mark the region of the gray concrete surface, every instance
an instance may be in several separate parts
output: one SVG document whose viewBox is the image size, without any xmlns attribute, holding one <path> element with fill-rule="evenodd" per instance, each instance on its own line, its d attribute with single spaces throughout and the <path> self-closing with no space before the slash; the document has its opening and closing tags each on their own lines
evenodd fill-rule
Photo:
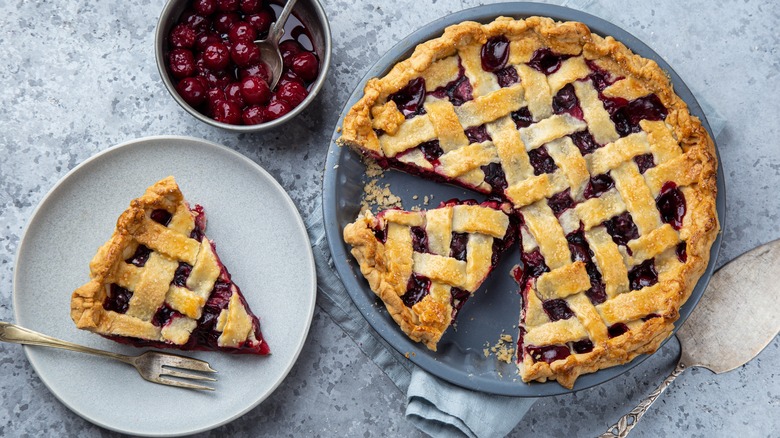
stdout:
<svg viewBox="0 0 780 438">
<path fill-rule="evenodd" d="M 333 29 L 333 63 L 329 80 L 316 102 L 297 120 L 272 133 L 239 136 L 200 124 L 176 105 L 164 89 L 154 64 L 153 33 L 162 2 L 145 0 L 91 2 L 73 0 L 57 2 L 10 0 L 0 2 L 0 185 L 0 320 L 13 320 L 11 297 L 14 259 L 23 227 L 45 193 L 73 167 L 97 152 L 124 141 L 147 135 L 178 134 L 200 137 L 229 146 L 263 165 L 288 191 L 304 216 L 310 214 L 320 186 L 328 140 L 344 101 L 373 60 L 418 26 L 448 13 L 480 4 L 476 1 L 324 1 Z M 779 7 L 771 2 L 752 1 L 626 2 L 576 2 L 632 32 L 662 55 L 701 98 L 710 102 L 729 122 L 718 142 L 728 190 L 727 222 L 719 265 L 755 246 L 779 237 L 780 163 L 777 92 L 780 88 Z M 245 416 L 204 436 L 415 436 L 419 434 L 404 418 L 405 397 L 323 311 L 317 310 L 305 350 L 288 378 L 270 398 Z M 682 375 L 644 418 L 633 436 L 777 436 L 780 431 L 780 382 L 777 375 L 780 345 L 777 338 L 754 362 L 721 377 L 697 368 Z M 674 366 L 677 344 L 672 342 L 632 371 L 597 388 L 539 401 L 511 436 L 595 436 L 650 392 Z M 73 414 L 45 388 L 17 345 L 0 344 L 0 436 L 115 436 Z M 732 321 L 734 335 L 750 328 L 750 321 Z"/>
</svg>

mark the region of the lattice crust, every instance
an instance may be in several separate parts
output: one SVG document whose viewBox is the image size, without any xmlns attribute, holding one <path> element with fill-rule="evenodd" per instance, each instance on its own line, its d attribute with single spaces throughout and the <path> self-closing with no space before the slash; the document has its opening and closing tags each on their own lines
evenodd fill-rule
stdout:
<svg viewBox="0 0 780 438">
<path fill-rule="evenodd" d="M 77 326 L 103 335 L 139 338 L 148 341 L 179 345 L 187 343 L 200 318 L 204 307 L 218 279 L 229 280 L 220 263 L 210 241 L 204 237 L 199 241 L 191 236 L 196 226 L 195 221 L 196 213 L 190 210 L 173 178 L 169 177 L 149 187 L 143 196 L 132 201 L 129 208 L 119 217 L 114 234 L 98 251 L 90 264 L 91 280 L 72 293 L 71 316 Z M 216 343 L 221 347 L 238 347 L 247 341 L 256 342 L 252 319 L 231 282 L 231 296 L 228 306 L 220 313 L 217 329 L 221 334 Z M 104 304 L 111 294 L 112 284 L 132 292 L 125 313 L 105 309 Z M 181 314 L 163 327 L 153 323 L 156 313 L 165 306 Z M 173 280 L 181 261 L 192 267 L 184 285 L 176 285 Z M 141 244 L 151 251 L 142 267 L 126 262 L 134 256 Z M 167 211 L 171 216 L 167 226 L 152 219 L 153 211 Z"/>
<path fill-rule="evenodd" d="M 392 317 L 409 337 L 435 351 L 437 342 L 452 322 L 462 304 L 477 290 L 492 269 L 494 258 L 514 241 L 514 227 L 510 226 L 509 205 L 495 203 L 497 208 L 484 205 L 447 205 L 427 211 L 386 210 L 375 216 L 369 211 L 363 212 L 354 223 L 347 225 L 344 231 L 344 240 L 352 246 L 352 252 L 371 288 L 384 303 Z"/>
<path fill-rule="evenodd" d="M 364 96 L 346 115 L 339 144 L 350 146 L 383 165 L 449 181 L 481 192 L 499 195 L 512 203 L 522 221 L 520 232 L 525 260 L 541 258 L 540 271 L 524 278 L 524 304 L 520 324 L 523 343 L 519 366 L 524 381 L 553 379 L 570 388 L 579 374 L 630 361 L 636 355 L 654 351 L 669 334 L 680 309 L 708 263 L 710 247 L 717 233 L 714 145 L 698 119 L 690 115 L 686 105 L 674 92 L 668 78 L 655 62 L 637 56 L 614 38 L 595 35 L 581 22 L 558 23 L 542 16 L 519 20 L 502 17 L 487 25 L 466 22 L 447 28 L 442 37 L 420 44 L 409 59 L 399 62 L 386 76 L 368 81 Z M 508 41 L 507 61 L 496 71 L 487 71 L 480 60 L 481 50 L 501 37 Z M 658 205 L 670 190 L 683 199 L 684 216 L 678 221 L 663 216 Z M 423 79 L 426 93 L 420 108 L 403 104 L 413 85 L 421 85 Z M 614 226 L 629 224 L 632 232 L 623 237 L 615 236 Z M 645 271 L 657 274 L 657 282 L 636 280 Z M 541 60 L 546 53 L 556 65 L 546 71 Z M 571 252 L 574 239 L 588 256 Z M 470 96 L 458 91 L 470 86 Z M 646 112 L 627 113 L 646 106 Z"/>
</svg>

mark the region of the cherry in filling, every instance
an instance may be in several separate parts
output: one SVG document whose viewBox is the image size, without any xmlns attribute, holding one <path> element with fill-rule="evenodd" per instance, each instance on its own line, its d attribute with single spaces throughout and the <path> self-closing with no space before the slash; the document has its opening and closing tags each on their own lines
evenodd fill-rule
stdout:
<svg viewBox="0 0 780 438">
<path fill-rule="evenodd" d="M 421 253 L 428 253 L 428 237 L 423 227 L 416 226 L 418 227 L 411 227 L 412 241 L 413 251 Z"/>
<path fill-rule="evenodd" d="M 528 108 L 529 107 L 523 107 L 514 112 L 511 113 L 511 117 L 515 124 L 518 129 L 530 126 L 533 122 L 533 118 Z"/>
<path fill-rule="evenodd" d="M 634 160 L 637 165 L 639 170 L 642 175 L 645 171 L 655 166 L 654 157 L 652 153 L 648 153 L 634 157 Z"/>
<path fill-rule="evenodd" d="M 554 73 L 560 68 L 562 62 L 571 56 L 565 55 L 560 55 L 556 54 L 549 49 L 545 48 L 546 49 L 539 49 L 535 51 L 531 59 L 527 64 L 531 67 L 547 75 Z"/>
<path fill-rule="evenodd" d="M 656 204 L 661 216 L 662 221 L 671 225 L 675 230 L 679 230 L 683 226 L 683 221 L 686 211 L 686 204 L 684 196 L 679 188 L 674 182 L 669 181 L 664 184 L 656 201 Z"/>
<path fill-rule="evenodd" d="M 465 130 L 464 132 L 470 143 L 480 143 L 493 140 L 487 131 L 486 125 L 479 125 L 481 126 L 472 127 Z"/>
<path fill-rule="evenodd" d="M 634 133 L 640 132 L 641 128 L 639 122 L 642 120 L 649 120 L 653 121 L 666 119 L 667 111 L 655 93 L 647 96 L 639 98 L 629 102 L 625 99 L 619 98 L 611 98 L 600 95 L 600 97 L 615 126 L 617 133 L 622 137 Z"/>
<path fill-rule="evenodd" d="M 547 173 L 554 173 L 557 169 L 555 162 L 549 154 L 545 146 L 541 146 L 528 152 L 529 159 L 531 164 L 534 169 L 534 174 L 538 176 Z"/>
<path fill-rule="evenodd" d="M 495 193 L 502 194 L 508 185 L 504 171 L 500 163 L 493 162 L 487 165 L 481 166 L 481 169 L 485 175 L 485 180 L 492 188 L 492 192 Z"/>
<path fill-rule="evenodd" d="M 491 37 L 482 47 L 481 52 L 481 64 L 484 71 L 493 72 L 505 68 L 509 55 L 509 42 L 507 38 L 502 35 L 500 36 Z"/>
<path fill-rule="evenodd" d="M 685 263 L 687 260 L 687 245 L 685 241 L 683 241 L 678 244 L 675 250 L 677 258 L 681 263 Z"/>
<path fill-rule="evenodd" d="M 453 309 L 452 311 L 451 318 L 454 320 L 465 303 L 471 295 L 468 291 L 458 288 L 453 287 L 451 290 L 451 304 Z"/>
<path fill-rule="evenodd" d="M 629 330 L 628 326 L 623 323 L 617 323 L 613 325 L 608 327 L 608 332 L 609 338 L 614 338 L 619 336 L 629 331 Z"/>
<path fill-rule="evenodd" d="M 113 311 L 119 313 L 124 314 L 127 310 L 129 306 L 129 301 L 133 294 L 132 292 L 116 284 L 111 284 L 109 296 L 103 301 L 103 306 L 105 310 Z"/>
<path fill-rule="evenodd" d="M 605 70 L 601 69 L 594 61 L 586 60 L 586 63 L 592 72 L 589 76 L 593 83 L 594 87 L 600 93 L 602 93 L 604 89 L 618 80 L 623 78 L 619 77 L 615 77 Z"/>
<path fill-rule="evenodd" d="M 637 290 L 654 285 L 658 283 L 658 274 L 654 265 L 654 259 L 649 259 L 633 267 L 628 273 L 629 281 L 631 290 Z"/>
<path fill-rule="evenodd" d="M 519 82 L 520 80 L 517 71 L 514 66 L 510 66 L 493 72 L 496 74 L 498 83 L 502 87 L 508 87 Z"/>
<path fill-rule="evenodd" d="M 151 253 L 151 249 L 143 245 L 139 245 L 136 250 L 133 256 L 125 261 L 126 263 L 134 265 L 138 267 L 143 267 L 147 261 Z"/>
<path fill-rule="evenodd" d="M 522 266 L 513 272 L 516 281 L 520 284 L 522 288 L 525 288 L 529 280 L 538 277 L 544 273 L 549 272 L 549 268 L 546 264 L 543 256 L 538 247 L 536 249 L 530 252 L 523 252 L 521 255 Z"/>
<path fill-rule="evenodd" d="M 584 131 L 575 132 L 569 136 L 580 151 L 582 155 L 586 155 L 591 153 L 602 146 L 596 142 L 588 130 L 582 130 Z"/>
<path fill-rule="evenodd" d="M 572 255 L 572 261 L 580 261 L 585 263 L 585 268 L 590 280 L 591 288 L 584 293 L 589 298 L 593 305 L 597 305 L 606 301 L 606 293 L 600 272 L 593 261 L 593 254 L 589 247 L 582 230 L 578 230 L 566 236 L 570 251 Z"/>
<path fill-rule="evenodd" d="M 407 307 L 411 307 L 423 299 L 430 292 L 431 280 L 425 277 L 413 273 L 407 284 L 407 291 L 401 298 L 404 303 Z"/>
<path fill-rule="evenodd" d="M 594 346 L 591 340 L 587 339 L 578 341 L 572 342 L 572 348 L 575 353 L 582 354 L 590 352 L 593 350 Z"/>
<path fill-rule="evenodd" d="M 428 161 L 435 165 L 439 164 L 439 157 L 444 153 L 439 144 L 439 140 L 431 140 L 423 143 L 418 146 L 425 157 Z"/>
<path fill-rule="evenodd" d="M 426 96 L 425 81 L 421 76 L 412 80 L 403 88 L 397 92 L 389 96 L 389 100 L 393 101 L 407 120 L 417 115 L 425 114 L 425 110 L 423 104 Z"/>
<path fill-rule="evenodd" d="M 467 243 L 469 238 L 467 233 L 463 233 L 453 232 L 451 237 L 450 252 L 450 257 L 457 259 L 457 260 L 466 261 L 467 257 Z"/>
<path fill-rule="evenodd" d="M 568 113 L 574 117 L 582 120 L 584 116 L 572 84 L 566 84 L 553 98 L 552 104 L 553 112 L 556 114 Z"/>
<path fill-rule="evenodd" d="M 601 196 L 601 195 L 614 187 L 614 181 L 608 173 L 591 177 L 584 191 L 583 195 L 585 199 L 589 199 Z"/>
<path fill-rule="evenodd" d="M 638 230 L 629 212 L 625 212 L 608 220 L 603 223 L 613 240 L 616 244 L 626 246 L 629 241 L 638 238 L 639 236 Z"/>
<path fill-rule="evenodd" d="M 548 204 L 552 210 L 556 217 L 561 215 L 564 211 L 575 206 L 575 202 L 570 195 L 570 188 L 549 197 L 547 201 Z"/>
<path fill-rule="evenodd" d="M 150 214 L 150 218 L 164 226 L 168 226 L 173 215 L 167 211 L 163 209 L 156 209 Z"/>
<path fill-rule="evenodd" d="M 447 97 L 454 106 L 460 106 L 465 102 L 473 99 L 473 90 L 470 82 L 465 75 L 465 70 L 459 60 L 459 72 L 457 78 L 445 85 L 440 87 L 433 91 L 428 93 L 431 96 L 442 99 Z"/>
<path fill-rule="evenodd" d="M 546 314 L 547 314 L 551 321 L 555 321 L 568 319 L 574 316 L 574 314 L 567 304 L 565 300 L 561 299 L 550 299 L 552 300 L 547 300 L 542 303 L 542 306 Z"/>
<path fill-rule="evenodd" d="M 555 361 L 564 359 L 570 356 L 571 352 L 568 346 L 564 345 L 551 345 L 547 346 L 527 346 L 526 351 L 536 363 L 542 361 L 549 364 Z"/>
</svg>

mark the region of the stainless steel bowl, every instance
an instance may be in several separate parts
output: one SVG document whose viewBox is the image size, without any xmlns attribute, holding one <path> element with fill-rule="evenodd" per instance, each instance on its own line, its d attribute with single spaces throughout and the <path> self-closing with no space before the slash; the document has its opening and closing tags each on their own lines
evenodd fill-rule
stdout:
<svg viewBox="0 0 780 438">
<path fill-rule="evenodd" d="M 189 113 L 199 120 L 210 125 L 234 132 L 259 132 L 273 129 L 292 119 L 302 112 L 316 97 L 323 85 L 329 69 L 331 57 L 331 33 L 329 23 L 323 7 L 318 0 L 299 0 L 292 11 L 310 31 L 315 50 L 319 57 L 320 63 L 320 71 L 317 79 L 311 86 L 308 96 L 296 107 L 287 114 L 275 120 L 255 125 L 233 125 L 219 122 L 201 113 L 183 100 L 176 90 L 175 85 L 167 69 L 167 54 L 169 50 L 167 39 L 168 34 L 192 0 L 170 0 L 164 7 L 158 21 L 155 37 L 155 56 L 159 73 L 167 89 L 176 102 Z"/>
</svg>

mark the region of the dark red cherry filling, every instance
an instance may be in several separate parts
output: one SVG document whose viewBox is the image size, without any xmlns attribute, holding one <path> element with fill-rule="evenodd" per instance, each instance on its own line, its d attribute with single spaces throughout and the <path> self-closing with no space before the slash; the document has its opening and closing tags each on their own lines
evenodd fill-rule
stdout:
<svg viewBox="0 0 780 438">
<path fill-rule="evenodd" d="M 494 162 L 481 167 L 481 169 L 485 175 L 485 180 L 492 188 L 492 193 L 502 194 L 508 185 L 504 171 L 500 163 Z"/>
<path fill-rule="evenodd" d="M 389 100 L 393 101 L 396 105 L 398 110 L 408 119 L 421 114 L 425 114 L 425 110 L 423 104 L 426 96 L 425 81 L 421 76 L 410 81 L 406 86 L 397 92 L 389 96 Z"/>
<path fill-rule="evenodd" d="M 586 63 L 592 72 L 589 76 L 593 83 L 595 89 L 601 94 L 605 88 L 622 78 L 620 77 L 614 77 L 608 72 L 604 70 L 597 66 L 595 62 L 586 59 Z"/>
<path fill-rule="evenodd" d="M 654 285 L 658 283 L 658 274 L 654 265 L 654 259 L 649 259 L 633 267 L 628 273 L 630 289 L 633 290 L 637 290 Z"/>
<path fill-rule="evenodd" d="M 616 244 L 626 246 L 629 241 L 638 238 L 639 236 L 638 230 L 629 212 L 625 212 L 608 220 L 603 223 L 613 240 Z"/>
<path fill-rule="evenodd" d="M 158 327 L 164 327 L 171 322 L 174 318 L 184 316 L 166 305 L 163 305 L 157 312 L 154 316 L 152 320 L 152 324 Z"/>
<path fill-rule="evenodd" d="M 556 54 L 549 49 L 545 48 L 546 49 L 539 49 L 535 51 L 531 59 L 527 64 L 531 67 L 547 75 L 554 73 L 560 68 L 562 62 L 571 56 L 565 55 L 560 55 Z"/>
<path fill-rule="evenodd" d="M 634 160 L 638 167 L 640 173 L 643 174 L 649 169 L 655 166 L 654 157 L 652 153 L 645 154 L 634 157 Z"/>
<path fill-rule="evenodd" d="M 469 237 L 467 233 L 452 232 L 451 238 L 450 251 L 450 257 L 463 261 L 467 261 L 467 245 Z"/>
<path fill-rule="evenodd" d="M 656 204 L 661 216 L 662 221 L 671 225 L 675 230 L 679 230 L 683 226 L 683 221 L 686 211 L 686 204 L 684 196 L 679 188 L 674 182 L 669 181 L 664 184 L 656 201 Z"/>
<path fill-rule="evenodd" d="M 542 303 L 543 309 L 550 319 L 551 321 L 555 321 L 568 319 L 574 316 L 574 314 L 567 304 L 565 300 L 561 299 L 550 299 L 552 300 L 547 300 Z"/>
<path fill-rule="evenodd" d="M 627 325 L 623 323 L 617 323 L 608 327 L 608 334 L 609 338 L 614 338 L 620 336 L 629 331 L 629 329 Z"/>
<path fill-rule="evenodd" d="M 181 287 L 186 287 L 186 281 L 190 274 L 192 270 L 192 266 L 184 262 L 180 262 L 175 272 L 173 277 L 172 284 Z"/>
<path fill-rule="evenodd" d="M 418 146 L 422 152 L 426 159 L 434 165 L 439 164 L 439 157 L 444 153 L 441 148 L 438 140 L 432 140 L 427 142 L 423 143 Z"/>
<path fill-rule="evenodd" d="M 473 89 L 469 80 L 465 75 L 465 70 L 459 60 L 459 72 L 457 77 L 449 83 L 434 90 L 428 94 L 434 97 L 442 99 L 447 98 L 455 106 L 460 106 L 465 102 L 473 99 Z"/>
<path fill-rule="evenodd" d="M 150 218 L 164 226 L 168 226 L 173 215 L 167 211 L 163 209 L 156 209 L 150 214 Z"/>
<path fill-rule="evenodd" d="M 508 87 L 519 82 L 520 80 L 517 71 L 514 66 L 509 66 L 494 72 L 497 77 L 497 81 L 501 87 Z"/>
<path fill-rule="evenodd" d="M 127 263 L 132 264 L 138 267 L 143 267 L 147 261 L 151 253 L 151 249 L 143 245 L 139 245 L 136 250 L 134 254 L 128 259 L 124 261 Z"/>
<path fill-rule="evenodd" d="M 578 261 L 585 263 L 585 267 L 591 284 L 591 288 L 585 292 L 586 295 L 595 306 L 606 301 L 606 293 L 601 274 L 597 267 L 593 261 L 593 253 L 590 249 L 586 239 L 582 230 L 578 230 L 566 236 L 573 262 Z"/>
<path fill-rule="evenodd" d="M 667 114 L 667 110 L 655 94 L 646 96 L 630 101 L 620 98 L 612 98 L 601 96 L 600 97 L 615 126 L 617 133 L 622 137 L 641 131 L 640 120 L 649 120 L 653 121 L 666 119 Z"/>
<path fill-rule="evenodd" d="M 482 47 L 481 52 L 481 63 L 483 70 L 490 72 L 494 72 L 505 67 L 509 56 L 509 42 L 507 38 L 503 36 L 491 37 Z"/>
<path fill-rule="evenodd" d="M 111 284 L 109 294 L 103 303 L 104 310 L 113 311 L 117 313 L 124 314 L 127 310 L 129 306 L 129 301 L 133 294 L 132 292 L 116 284 Z"/>
<path fill-rule="evenodd" d="M 575 202 L 570 195 L 570 189 L 566 189 L 566 190 L 558 193 L 548 198 L 547 202 L 549 206 L 552 210 L 556 217 L 561 215 L 564 211 L 575 206 Z"/>
<path fill-rule="evenodd" d="M 479 125 L 481 126 L 472 127 L 465 130 L 464 132 L 470 143 L 480 143 L 492 140 L 492 139 L 487 131 L 486 125 Z"/>
<path fill-rule="evenodd" d="M 685 241 L 681 241 L 676 247 L 675 252 L 678 259 L 681 263 L 685 263 L 687 260 L 687 244 Z"/>
<path fill-rule="evenodd" d="M 522 265 L 517 268 L 513 273 L 516 281 L 520 284 L 522 288 L 525 288 L 530 279 L 536 278 L 546 272 L 549 272 L 549 268 L 546 264 L 543 256 L 538 247 L 536 249 L 530 252 L 522 252 L 521 257 Z"/>
<path fill-rule="evenodd" d="M 593 350 L 594 346 L 591 340 L 587 339 L 576 341 L 571 343 L 572 348 L 576 354 L 583 354 L 591 352 Z"/>
<path fill-rule="evenodd" d="M 576 132 L 569 136 L 580 151 L 583 156 L 591 153 L 602 146 L 595 141 L 591 134 L 587 129 L 582 131 Z"/>
<path fill-rule="evenodd" d="M 539 347 L 535 346 L 527 346 L 526 351 L 536 363 L 542 361 L 542 362 L 551 363 L 558 360 L 562 360 L 570 356 L 571 352 L 568 346 L 564 345 L 550 345 L 548 346 L 543 346 Z"/>
<path fill-rule="evenodd" d="M 533 118 L 528 108 L 529 107 L 523 107 L 514 112 L 511 113 L 511 117 L 515 124 L 518 129 L 530 126 L 533 122 Z"/>
<path fill-rule="evenodd" d="M 423 299 L 430 292 L 431 280 L 427 278 L 413 273 L 407 284 L 407 291 L 401 298 L 404 303 L 407 307 L 411 307 Z"/>
<path fill-rule="evenodd" d="M 553 98 L 552 104 L 553 112 L 556 114 L 568 113 L 574 117 L 582 120 L 584 116 L 574 89 L 573 84 L 566 84 Z"/>
<path fill-rule="evenodd" d="M 428 253 L 428 237 L 426 232 L 423 227 L 415 226 L 417 227 L 411 227 L 412 242 L 413 250 L 420 253 Z"/>
<path fill-rule="evenodd" d="M 468 291 L 458 288 L 453 287 L 451 290 L 451 304 L 453 308 L 451 316 L 453 320 L 456 318 L 459 312 L 465 303 L 470 297 L 471 295 Z"/>
<path fill-rule="evenodd" d="M 196 204 L 195 207 L 191 209 L 191 212 L 195 213 L 194 220 L 195 226 L 190 235 L 190 237 L 198 241 L 198 242 L 202 242 L 204 235 L 204 231 L 206 227 L 206 218 L 205 213 L 202 206 Z"/>
<path fill-rule="evenodd" d="M 557 169 L 555 162 L 549 154 L 545 146 L 541 146 L 528 152 L 529 159 L 531 164 L 534 169 L 534 174 L 538 176 L 547 173 L 554 173 Z"/>
<path fill-rule="evenodd" d="M 609 174 L 603 174 L 591 177 L 584 191 L 583 196 L 587 199 L 595 198 L 600 196 L 614 187 L 614 181 Z"/>
</svg>

